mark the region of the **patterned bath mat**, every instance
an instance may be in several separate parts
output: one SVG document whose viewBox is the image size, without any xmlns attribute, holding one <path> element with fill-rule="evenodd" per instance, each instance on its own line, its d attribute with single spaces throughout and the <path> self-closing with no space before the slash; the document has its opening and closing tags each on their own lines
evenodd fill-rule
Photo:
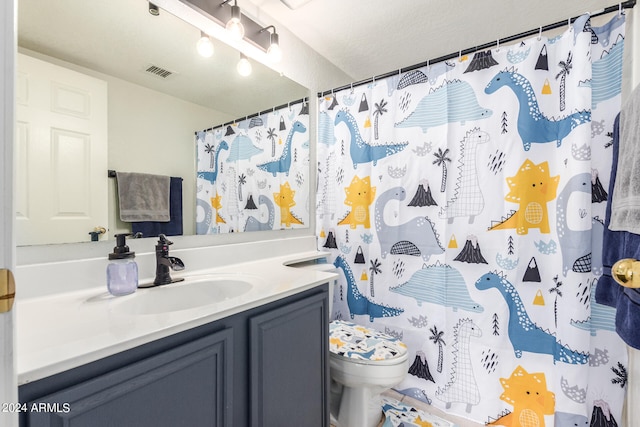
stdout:
<svg viewBox="0 0 640 427">
<path fill-rule="evenodd" d="M 382 397 L 383 411 L 385 415 L 385 420 L 382 427 L 457 427 L 456 424 L 412 407 L 408 405 L 404 404 L 397 400 L 384 396 Z"/>
</svg>

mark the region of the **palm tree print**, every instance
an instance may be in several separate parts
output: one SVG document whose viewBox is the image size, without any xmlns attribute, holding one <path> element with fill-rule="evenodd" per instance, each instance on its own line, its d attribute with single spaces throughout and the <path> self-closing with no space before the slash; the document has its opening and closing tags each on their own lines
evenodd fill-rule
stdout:
<svg viewBox="0 0 640 427">
<path fill-rule="evenodd" d="M 555 285 L 555 286 L 549 289 L 550 294 L 551 293 L 555 293 L 556 294 L 554 302 L 554 307 L 555 325 L 557 329 L 557 314 L 558 316 L 557 307 L 558 297 L 562 297 L 562 293 L 560 289 L 559 288 L 564 284 L 560 281 L 558 281 L 558 277 L 557 275 L 553 278 Z"/>
<path fill-rule="evenodd" d="M 451 162 L 451 159 L 446 155 L 450 152 L 448 148 L 443 152 L 441 148 L 438 148 L 438 152 L 433 155 L 437 158 L 431 163 L 442 167 L 442 179 L 440 192 L 445 192 L 447 175 L 447 171 L 446 162 Z"/>
<path fill-rule="evenodd" d="M 209 144 L 205 144 L 205 153 L 209 154 L 210 156 L 210 168 L 213 169 L 215 165 L 215 151 L 213 146 Z"/>
<path fill-rule="evenodd" d="M 378 140 L 378 122 L 379 116 L 380 116 L 387 112 L 388 110 L 386 109 L 387 103 L 388 102 L 383 99 L 381 99 L 380 103 L 375 103 L 374 106 L 374 114 L 373 112 L 374 118 L 374 136 L 375 140 Z"/>
<path fill-rule="evenodd" d="M 277 136 L 275 128 L 269 128 L 267 138 L 271 140 L 272 144 L 272 157 L 275 157 L 275 141 Z"/>
<path fill-rule="evenodd" d="M 429 338 L 433 343 L 438 345 L 439 352 L 438 353 L 438 358 L 437 371 L 441 373 L 443 368 L 443 346 L 446 345 L 442 337 L 444 335 L 444 331 L 438 331 L 436 326 L 434 324 L 434 327 L 430 328 L 431 335 Z"/>
<path fill-rule="evenodd" d="M 570 74 L 570 70 L 572 69 L 572 52 L 568 52 L 568 56 L 566 61 L 559 61 L 558 66 L 562 68 L 556 76 L 556 80 L 560 77 L 560 109 L 562 112 L 565 108 L 565 95 L 566 76 Z"/>
<path fill-rule="evenodd" d="M 244 173 L 242 173 L 242 174 L 238 176 L 238 190 L 239 200 L 241 201 L 243 200 L 242 193 L 242 185 L 246 184 L 246 177 Z"/>
<path fill-rule="evenodd" d="M 370 267 L 369 269 L 371 273 L 370 276 L 370 293 L 371 297 L 374 297 L 374 276 L 382 272 L 380 269 L 381 264 L 378 260 L 377 258 L 374 260 L 370 260 Z"/>
</svg>

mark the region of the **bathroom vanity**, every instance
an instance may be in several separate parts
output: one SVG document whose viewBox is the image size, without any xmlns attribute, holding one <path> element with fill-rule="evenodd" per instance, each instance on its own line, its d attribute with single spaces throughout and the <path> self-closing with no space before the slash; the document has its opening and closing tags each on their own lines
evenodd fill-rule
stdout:
<svg viewBox="0 0 640 427">
<path fill-rule="evenodd" d="M 335 276 L 330 273 L 288 267 L 289 260 L 284 258 L 244 264 L 241 277 L 259 278 L 246 293 L 212 304 L 198 304 L 172 312 L 161 294 L 142 294 L 155 289 L 138 290 L 135 295 L 116 298 L 94 289 L 24 302 L 22 316 L 29 316 L 49 304 L 59 304 L 62 297 L 68 300 L 66 311 L 59 313 L 59 318 L 19 336 L 29 340 L 29 344 L 20 345 L 29 355 L 19 368 L 20 426 L 27 427 L 67 425 L 74 426 L 234 426 L 323 426 L 329 426 L 328 389 L 328 282 Z M 197 284 L 197 273 L 180 284 L 166 285 L 187 293 L 189 285 Z M 206 272 L 206 277 L 228 277 L 233 274 L 223 268 Z M 57 339 L 68 342 L 61 346 L 56 344 L 55 330 L 59 331 Z M 158 309 L 146 302 L 158 302 Z M 32 354 L 38 348 L 42 349 L 40 354 Z"/>
</svg>

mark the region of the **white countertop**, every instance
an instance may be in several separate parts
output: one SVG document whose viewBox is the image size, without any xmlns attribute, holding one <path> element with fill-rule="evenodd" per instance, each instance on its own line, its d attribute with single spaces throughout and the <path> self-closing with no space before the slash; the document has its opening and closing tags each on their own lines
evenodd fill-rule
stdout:
<svg viewBox="0 0 640 427">
<path fill-rule="evenodd" d="M 156 288 L 140 289 L 134 294 L 118 297 L 111 296 L 103 286 L 16 301 L 17 331 L 17 363 L 18 381 L 20 385 L 50 376 L 146 343 L 217 320 L 303 291 L 334 279 L 337 274 L 315 269 L 288 267 L 287 264 L 325 257 L 324 253 L 311 251 L 196 271 L 171 272 L 173 278 L 207 274 L 238 277 L 249 281 L 253 286 L 249 291 L 237 297 L 193 308 L 156 314 L 131 314 L 124 308 L 130 300 L 146 292 L 162 291 L 164 287 L 189 286 L 185 281 Z"/>
</svg>

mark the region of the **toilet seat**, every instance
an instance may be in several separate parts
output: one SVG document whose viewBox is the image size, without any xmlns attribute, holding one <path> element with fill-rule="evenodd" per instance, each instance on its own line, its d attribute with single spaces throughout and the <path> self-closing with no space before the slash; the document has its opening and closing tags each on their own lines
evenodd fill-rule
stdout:
<svg viewBox="0 0 640 427">
<path fill-rule="evenodd" d="M 336 320 L 330 323 L 330 357 L 344 361 L 342 362 L 377 365 L 393 365 L 404 362 L 408 356 L 406 345 L 396 337 L 350 322 Z"/>
</svg>

